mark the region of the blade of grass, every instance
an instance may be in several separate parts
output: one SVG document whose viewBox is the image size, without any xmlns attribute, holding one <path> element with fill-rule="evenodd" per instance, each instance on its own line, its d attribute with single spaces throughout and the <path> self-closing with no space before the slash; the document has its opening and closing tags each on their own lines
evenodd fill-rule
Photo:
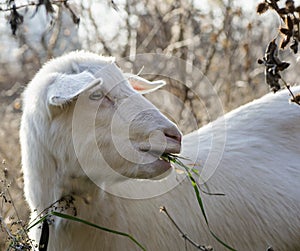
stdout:
<svg viewBox="0 0 300 251">
<path fill-rule="evenodd" d="M 103 231 L 109 232 L 114 234 L 123 236 L 128 238 L 141 248 L 141 250 L 146 251 L 146 248 L 141 244 L 132 236 L 126 233 L 114 230 L 104 227 L 100 226 L 90 222 L 77 217 L 66 214 L 61 213 L 53 211 L 42 217 L 27 228 L 27 232 L 28 231 L 35 226 L 44 221 L 51 215 L 65 219 L 74 221 L 99 229 Z"/>
<path fill-rule="evenodd" d="M 49 214 L 65 219 L 74 221 L 85 224 L 98 229 L 118 235 L 123 236 L 128 238 L 141 248 L 141 250 L 142 250 L 146 251 L 145 247 L 140 244 L 135 238 L 130 235 L 126 233 L 114 230 L 104 227 L 100 226 L 85 220 L 69 215 L 57 212 L 50 212 Z"/>
<path fill-rule="evenodd" d="M 49 215 L 50 214 L 46 214 L 46 215 L 42 217 L 38 220 L 33 222 L 28 226 L 26 230 L 27 232 L 32 228 L 41 223 L 45 220 L 46 220 Z"/>
<path fill-rule="evenodd" d="M 173 163 L 178 165 L 183 168 L 184 168 L 195 192 L 199 207 L 200 207 L 202 214 L 205 220 L 207 226 L 210 232 L 215 239 L 221 244 L 228 249 L 232 251 L 237 251 L 223 241 L 211 230 L 205 210 L 203 202 L 200 193 L 200 189 L 199 191 L 198 185 L 188 167 L 178 159 L 179 158 L 175 155 L 164 154 L 162 157 L 164 159 L 173 162 Z"/>
</svg>

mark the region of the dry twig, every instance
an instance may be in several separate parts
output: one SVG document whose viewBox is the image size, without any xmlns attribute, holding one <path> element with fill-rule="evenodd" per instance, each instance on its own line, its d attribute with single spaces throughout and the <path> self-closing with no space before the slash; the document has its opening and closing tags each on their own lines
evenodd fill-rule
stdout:
<svg viewBox="0 0 300 251">
<path fill-rule="evenodd" d="M 163 207 L 160 207 L 160 212 L 162 212 L 166 214 L 166 215 L 175 227 L 180 233 L 181 235 L 184 240 L 189 242 L 190 243 L 195 247 L 200 250 L 205 251 L 211 251 L 214 249 L 212 248 L 213 247 L 200 245 L 194 241 L 182 230 L 171 216 L 167 210 L 165 206 L 161 206 Z"/>
</svg>

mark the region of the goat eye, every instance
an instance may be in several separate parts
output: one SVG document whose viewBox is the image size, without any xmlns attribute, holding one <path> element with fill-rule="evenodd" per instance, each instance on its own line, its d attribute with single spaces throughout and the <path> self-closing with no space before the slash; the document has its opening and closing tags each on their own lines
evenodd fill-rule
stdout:
<svg viewBox="0 0 300 251">
<path fill-rule="evenodd" d="M 89 95 L 89 99 L 94 100 L 98 100 L 104 97 L 104 96 L 101 90 L 97 90 L 95 91 L 91 94 Z"/>
</svg>

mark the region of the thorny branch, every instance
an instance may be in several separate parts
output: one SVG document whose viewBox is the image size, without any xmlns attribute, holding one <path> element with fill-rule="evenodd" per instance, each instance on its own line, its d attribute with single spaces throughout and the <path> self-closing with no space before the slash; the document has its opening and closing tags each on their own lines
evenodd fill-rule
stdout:
<svg viewBox="0 0 300 251">
<path fill-rule="evenodd" d="M 36 2 L 31 1 L 26 4 L 16 5 L 15 1 L 13 0 L 12 1 L 8 1 L 7 6 L 8 7 L 4 8 L 0 7 L 0 11 L 5 12 L 10 12 L 10 15 L 8 16 L 10 27 L 11 25 L 12 34 L 15 35 L 19 25 L 23 24 L 24 20 L 24 16 L 17 10 L 27 8 L 31 6 L 36 6 L 36 9 L 34 15 L 36 14 L 41 6 L 44 6 L 47 14 L 53 14 L 55 11 L 53 5 L 62 6 L 64 6 L 70 13 L 72 17 L 74 24 L 78 24 L 80 20 L 80 19 L 72 9 L 68 3 L 68 0 L 40 0 Z"/>
<path fill-rule="evenodd" d="M 4 8 L 0 7 L 0 11 L 4 11 L 4 12 L 8 11 L 12 11 L 14 9 L 21 9 L 26 8 L 32 6 L 39 6 L 45 4 L 59 4 L 64 3 L 64 4 L 68 2 L 70 0 L 55 0 L 51 1 L 47 0 L 45 1 L 33 2 L 33 1 L 26 3 L 28 4 L 23 4 L 16 6 L 15 3 L 12 4 L 10 3 L 11 6 L 9 6 L 6 8 Z M 9 1 L 11 2 L 15 2 L 16 1 Z M 44 2 L 46 3 L 43 3 Z"/>
</svg>

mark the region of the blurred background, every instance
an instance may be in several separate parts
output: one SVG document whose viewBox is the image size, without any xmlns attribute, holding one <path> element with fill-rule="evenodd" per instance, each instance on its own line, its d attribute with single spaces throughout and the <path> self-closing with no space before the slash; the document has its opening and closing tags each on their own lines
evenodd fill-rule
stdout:
<svg viewBox="0 0 300 251">
<path fill-rule="evenodd" d="M 136 74 L 141 71 L 147 72 L 146 65 L 156 64 L 151 57 L 143 57 L 144 62 L 139 61 L 139 54 L 150 53 L 161 54 L 165 57 L 174 57 L 184 60 L 177 64 L 174 60 L 165 60 L 157 69 L 157 75 L 153 74 L 143 76 L 151 80 L 164 78 L 168 84 L 165 88 L 165 92 L 154 93 L 146 96 L 151 100 L 176 122 L 185 134 L 213 120 L 224 113 L 261 96 L 269 91 L 264 79 L 264 67 L 257 64 L 257 59 L 262 57 L 269 41 L 278 35 L 279 19 L 276 14 L 270 11 L 262 15 L 256 14 L 256 6 L 259 1 L 217 0 L 119 0 L 112 1 L 100 0 L 57 1 L 52 6 L 51 1 L 40 1 L 41 5 L 31 5 L 32 1 L 6 1 L 0 1 L 0 155 L 0 222 L 0 250 L 7 250 L 8 231 L 17 231 L 11 224 L 19 219 L 26 223 L 28 216 L 28 210 L 23 198 L 22 188 L 23 184 L 20 163 L 20 152 L 18 138 L 19 123 L 22 110 L 21 93 L 37 71 L 47 60 L 73 50 L 83 49 L 107 56 L 115 56 L 118 64 L 122 69 Z M 285 79 L 293 84 L 297 79 L 298 64 L 297 59 L 291 52 L 287 51 L 281 56 L 292 64 Z M 159 67 L 171 69 L 176 73 L 177 79 L 167 76 L 161 76 Z M 190 122 L 191 114 L 196 124 Z M 30 5 L 19 9 L 21 5 Z M 175 103 L 172 97 L 178 98 Z M 16 9 L 12 10 L 15 3 Z"/>
</svg>

